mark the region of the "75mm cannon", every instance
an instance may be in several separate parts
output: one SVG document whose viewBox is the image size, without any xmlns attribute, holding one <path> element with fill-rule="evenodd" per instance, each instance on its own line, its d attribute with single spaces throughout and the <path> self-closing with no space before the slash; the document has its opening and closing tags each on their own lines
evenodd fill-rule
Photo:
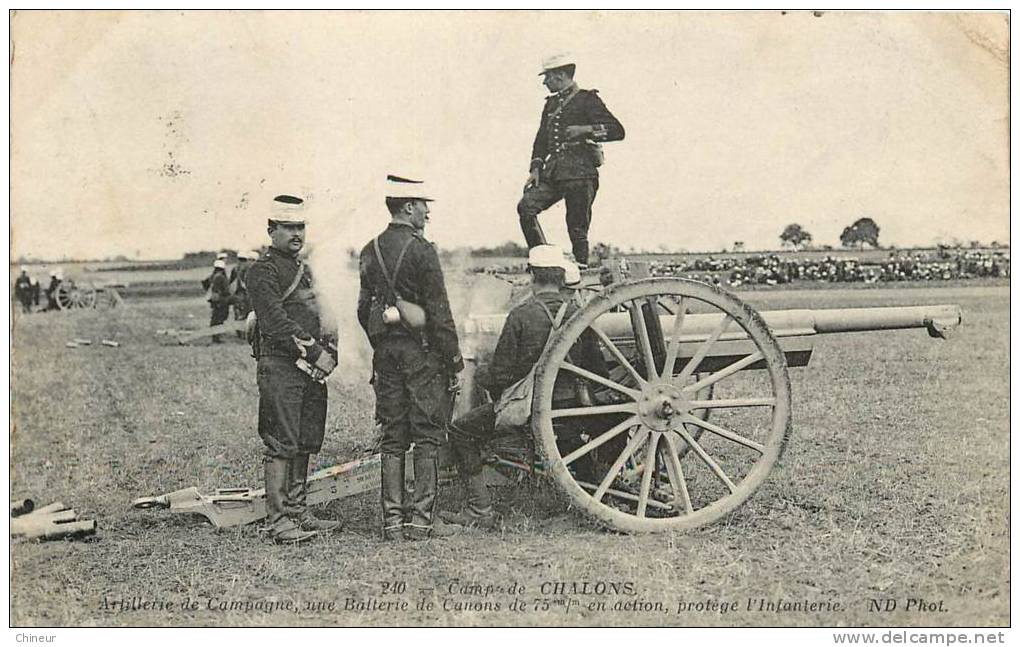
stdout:
<svg viewBox="0 0 1020 647">
<path fill-rule="evenodd" d="M 594 286 L 583 292 L 579 309 L 551 336 L 536 367 L 530 431 L 507 448 L 505 441 L 492 457 L 492 464 L 545 474 L 572 502 L 574 507 L 605 526 L 625 532 L 652 532 L 688 529 L 711 523 L 740 505 L 761 485 L 782 454 L 792 429 L 790 368 L 808 365 L 816 337 L 826 334 L 925 328 L 932 337 L 944 338 L 963 321 L 959 307 L 952 305 L 856 309 L 755 311 L 732 294 L 708 284 L 676 278 L 645 278 L 627 281 L 619 272 L 611 286 Z M 207 497 L 190 488 L 166 495 L 136 500 L 136 507 L 165 507 L 175 512 L 198 512 L 219 526 L 252 522 L 265 514 L 260 490 L 223 490 Z M 454 409 L 463 412 L 488 396 L 473 387 L 473 374 L 488 363 L 506 315 L 471 315 L 460 323 L 465 362 L 465 387 Z M 316 472 L 309 478 L 310 501 L 318 503 L 378 488 L 377 455 Z M 596 336 L 603 361 L 600 367 L 584 367 L 573 360 L 570 353 L 587 330 Z"/>
</svg>

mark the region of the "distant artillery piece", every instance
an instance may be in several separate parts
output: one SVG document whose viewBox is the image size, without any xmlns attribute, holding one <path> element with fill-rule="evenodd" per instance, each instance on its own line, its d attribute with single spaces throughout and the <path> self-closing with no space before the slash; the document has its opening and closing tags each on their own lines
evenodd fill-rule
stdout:
<svg viewBox="0 0 1020 647">
<path fill-rule="evenodd" d="M 89 309 L 100 307 L 117 307 L 123 304 L 123 299 L 114 285 L 105 285 L 81 284 L 69 279 L 60 282 L 54 293 L 56 302 L 60 310 Z"/>
<path fill-rule="evenodd" d="M 623 532 L 655 532 L 692 529 L 715 521 L 745 502 L 762 483 L 779 459 L 791 432 L 791 388 L 788 367 L 806 367 L 812 354 L 814 337 L 821 334 L 923 328 L 934 338 L 944 338 L 962 322 L 962 311 L 954 305 L 756 312 L 727 291 L 708 284 L 677 278 L 639 278 L 647 269 L 635 263 L 628 269 L 618 264 L 609 287 L 590 286 L 580 308 L 553 334 L 536 366 L 530 435 L 524 434 L 515 446 L 499 447 L 489 463 L 499 469 L 544 474 L 579 509 L 601 524 Z M 208 497 L 191 488 L 159 497 L 138 499 L 135 508 L 164 507 L 173 512 L 198 512 L 217 525 L 248 523 L 265 516 L 262 490 L 221 491 Z M 455 408 L 461 413 L 484 401 L 484 394 L 473 386 L 475 369 L 489 362 L 506 314 L 468 316 L 460 328 L 465 363 L 464 388 Z M 314 473 L 308 485 L 318 503 L 378 488 L 377 455 Z M 597 337 L 609 374 L 598 374 L 575 364 L 567 355 L 588 329 Z M 564 407 L 565 392 L 574 400 Z"/>
</svg>

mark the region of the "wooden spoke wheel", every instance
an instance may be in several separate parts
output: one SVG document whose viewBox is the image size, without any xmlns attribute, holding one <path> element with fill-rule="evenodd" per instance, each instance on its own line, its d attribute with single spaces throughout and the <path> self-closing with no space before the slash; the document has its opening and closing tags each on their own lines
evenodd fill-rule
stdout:
<svg viewBox="0 0 1020 647">
<path fill-rule="evenodd" d="M 782 453 L 791 428 L 791 394 L 785 355 L 760 316 L 734 296 L 707 284 L 675 278 L 655 278 L 616 284 L 592 299 L 551 336 L 536 369 L 531 428 L 547 472 L 578 508 L 604 525 L 629 533 L 691 529 L 714 521 L 743 503 L 762 484 Z M 584 366 L 581 358 L 594 356 L 577 349 L 591 348 L 594 338 L 606 367 Z M 563 398 L 571 392 L 589 397 Z"/>
<path fill-rule="evenodd" d="M 55 294 L 56 300 L 58 305 L 61 310 L 65 310 L 87 308 L 92 308 L 96 307 L 97 299 L 97 294 L 95 289 L 89 286 L 78 286 L 72 281 L 63 281 L 57 288 Z"/>
</svg>

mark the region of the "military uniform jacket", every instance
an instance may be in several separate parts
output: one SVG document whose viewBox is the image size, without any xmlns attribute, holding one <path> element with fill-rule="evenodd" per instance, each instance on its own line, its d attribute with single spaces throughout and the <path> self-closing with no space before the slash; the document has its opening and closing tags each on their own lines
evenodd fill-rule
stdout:
<svg viewBox="0 0 1020 647">
<path fill-rule="evenodd" d="M 387 325 L 382 322 L 382 311 L 394 301 L 376 256 L 373 243 L 369 242 L 362 250 L 360 256 L 360 289 L 358 301 L 358 318 L 373 347 L 389 337 L 402 336 L 421 339 L 431 351 L 437 354 L 444 367 L 454 372 L 461 370 L 463 365 L 456 328 L 451 312 L 438 255 L 434 246 L 409 224 L 392 222 L 379 236 L 380 251 L 401 298 L 423 307 L 426 314 L 426 323 L 423 333 L 409 330 L 402 325 Z M 398 257 L 407 240 L 411 240 L 397 274 L 393 276 Z"/>
<path fill-rule="evenodd" d="M 272 355 L 298 358 L 299 352 L 294 337 L 304 340 L 312 338 L 318 342 L 307 349 L 308 361 L 314 362 L 322 350 L 321 343 L 336 341 L 332 331 L 327 334 L 322 328 L 311 272 L 307 265 L 297 288 L 285 300 L 281 297 L 294 280 L 299 267 L 296 256 L 271 247 L 265 254 L 248 269 L 246 276 L 249 297 L 257 318 L 260 334 L 260 356 Z"/>
<path fill-rule="evenodd" d="M 590 178 L 598 177 L 598 173 L 593 154 L 593 146 L 585 141 L 598 143 L 622 140 L 626 134 L 623 126 L 607 108 L 595 90 L 580 90 L 575 84 L 561 92 L 547 97 L 542 113 L 540 125 L 533 144 L 531 170 L 541 170 L 546 179 L 555 180 Z M 594 126 L 594 133 L 586 138 L 571 140 L 566 137 L 567 126 Z"/>
<path fill-rule="evenodd" d="M 527 376 L 542 355 L 552 330 L 552 323 L 548 315 L 538 302 L 542 302 L 555 318 L 565 299 L 560 293 L 544 293 L 533 297 L 512 309 L 506 319 L 490 363 L 486 370 L 476 375 L 479 384 L 488 391 L 497 400 L 504 389 Z M 608 375 L 595 334 L 586 330 L 570 352 L 576 364 L 601 375 Z M 578 309 L 575 302 L 568 303 L 562 322 L 566 322 Z"/>
</svg>

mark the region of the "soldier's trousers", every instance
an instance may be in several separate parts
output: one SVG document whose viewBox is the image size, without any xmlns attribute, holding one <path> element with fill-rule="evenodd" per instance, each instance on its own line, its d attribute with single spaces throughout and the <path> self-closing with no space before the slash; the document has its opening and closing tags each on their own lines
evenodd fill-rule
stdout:
<svg viewBox="0 0 1020 647">
<path fill-rule="evenodd" d="M 225 302 L 210 302 L 211 313 L 210 326 L 215 326 L 224 323 L 227 319 L 229 315 L 229 304 Z"/>
<path fill-rule="evenodd" d="M 434 354 L 426 352 L 417 341 L 408 337 L 394 337 L 381 340 L 376 346 L 373 359 L 374 378 L 373 382 L 376 399 L 376 417 L 381 425 L 383 438 L 380 447 L 383 454 L 402 456 L 414 442 L 417 446 L 437 451 L 445 439 L 445 430 L 451 404 L 446 376 L 439 360 Z"/>
<path fill-rule="evenodd" d="M 279 356 L 263 356 L 258 359 L 257 382 L 260 396 L 258 422 L 258 432 L 266 447 L 265 454 L 270 457 L 291 459 L 299 455 L 318 453 L 323 443 L 327 405 L 327 388 L 296 367 L 293 359 Z"/>
<path fill-rule="evenodd" d="M 526 190 L 517 207 L 521 228 L 528 246 L 530 248 L 547 242 L 537 218 L 539 214 L 563 199 L 566 207 L 566 223 L 575 259 L 578 263 L 588 264 L 589 247 L 587 238 L 592 215 L 592 205 L 597 193 L 599 184 L 598 177 L 562 180 L 543 180 Z"/>
<path fill-rule="evenodd" d="M 473 408 L 454 420 L 449 429 L 450 446 L 456 458 L 458 469 L 462 476 L 469 477 L 480 473 L 483 466 L 480 445 L 499 436 L 495 427 L 496 417 L 494 409 L 494 404 L 490 402 Z"/>
</svg>

